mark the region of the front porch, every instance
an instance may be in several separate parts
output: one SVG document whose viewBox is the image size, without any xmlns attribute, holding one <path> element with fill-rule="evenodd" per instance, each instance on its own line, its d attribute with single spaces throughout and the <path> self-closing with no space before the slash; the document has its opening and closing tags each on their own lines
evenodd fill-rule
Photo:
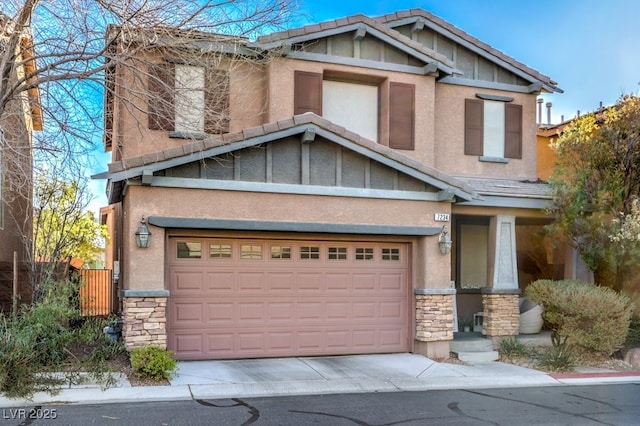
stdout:
<svg viewBox="0 0 640 426">
<path fill-rule="evenodd" d="M 498 358 L 499 341 L 507 336 L 489 338 L 480 332 L 455 332 L 453 341 L 450 342 L 450 351 L 456 354 L 460 360 L 472 364 L 496 361 Z M 513 336 L 526 345 L 531 347 L 540 346 L 552 346 L 550 331 L 541 331 L 540 333 L 534 334 L 521 334 Z"/>
</svg>

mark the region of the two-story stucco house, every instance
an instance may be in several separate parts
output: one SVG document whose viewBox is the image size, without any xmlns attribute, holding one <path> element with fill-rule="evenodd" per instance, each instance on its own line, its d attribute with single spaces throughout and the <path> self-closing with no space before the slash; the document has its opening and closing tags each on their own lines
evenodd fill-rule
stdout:
<svg viewBox="0 0 640 426">
<path fill-rule="evenodd" d="M 108 198 L 115 208 L 103 211 L 104 217 L 117 214 L 119 242 L 109 256 L 118 263 L 124 322 L 124 339 L 129 347 L 152 343 L 172 349 L 180 359 L 237 358 L 416 351 L 437 358 L 447 357 L 457 318 L 484 311 L 483 333 L 489 337 L 518 334 L 518 298 L 521 288 L 537 277 L 554 275 L 564 262 L 537 239 L 537 230 L 548 221 L 542 209 L 548 200 L 547 187 L 538 181 L 536 171 L 536 97 L 542 92 L 560 92 L 554 81 L 424 10 L 411 10 L 374 18 L 359 15 L 263 36 L 254 41 L 199 34 L 192 36 L 193 61 L 159 45 L 157 56 L 147 53 L 151 65 L 134 70 L 118 66 L 108 75 L 116 96 L 107 96 L 107 148 L 114 155 L 108 171 L 95 177 L 108 179 Z M 135 236 L 143 218 L 151 234 L 149 248 L 138 247 Z M 137 99 L 125 102 L 128 87 Z"/>
</svg>

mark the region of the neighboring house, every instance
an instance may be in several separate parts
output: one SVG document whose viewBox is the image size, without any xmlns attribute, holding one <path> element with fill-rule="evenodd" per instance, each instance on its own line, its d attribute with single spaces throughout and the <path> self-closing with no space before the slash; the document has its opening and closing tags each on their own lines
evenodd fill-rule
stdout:
<svg viewBox="0 0 640 426">
<path fill-rule="evenodd" d="M 14 270 L 14 257 L 18 266 L 19 293 L 22 302 L 29 302 L 31 298 L 31 289 L 29 277 L 25 263 L 31 238 L 32 218 L 31 208 L 32 188 L 32 160 L 31 151 L 33 131 L 42 130 L 42 116 L 38 88 L 33 88 L 9 100 L 3 113 L 0 117 L 0 311 L 11 311 Z M 36 65 L 33 56 L 31 38 L 27 33 L 19 36 L 13 61 L 7 63 L 6 69 L 0 71 L 7 80 L 3 81 L 3 85 L 13 84 L 33 73 Z M 14 29 L 9 18 L 0 12 L 0 57 L 8 57 L 4 53 Z"/>
<path fill-rule="evenodd" d="M 107 95 L 105 144 L 114 157 L 108 171 L 95 177 L 107 179 L 108 196 L 114 210 L 103 210 L 103 217 L 118 227 L 119 239 L 109 258 L 118 263 L 123 302 L 124 340 L 129 348 L 150 343 L 169 347 L 181 359 L 237 358 L 416 351 L 440 359 L 448 356 L 456 318 L 484 311 L 484 334 L 493 337 L 518 334 L 518 298 L 522 288 L 535 278 L 556 276 L 564 269 L 563 259 L 537 235 L 548 219 L 542 210 L 549 200 L 548 186 L 538 180 L 536 165 L 536 97 L 542 92 L 561 92 L 554 81 L 427 12 L 418 9 L 372 18 L 359 15 L 264 36 L 253 42 L 198 35 L 192 45 L 209 46 L 213 57 L 225 43 L 244 55 L 272 55 L 271 59 L 245 67 L 228 67 L 229 58 L 214 69 L 202 66 L 203 52 L 191 62 L 164 52 L 138 73 L 115 68 L 107 80 L 118 96 Z M 148 105 L 126 103 L 127 87 L 140 94 L 140 76 L 148 76 Z M 143 216 L 152 235 L 149 248 L 139 248 L 134 237 Z M 444 241 L 454 241 L 449 253 Z"/>
</svg>

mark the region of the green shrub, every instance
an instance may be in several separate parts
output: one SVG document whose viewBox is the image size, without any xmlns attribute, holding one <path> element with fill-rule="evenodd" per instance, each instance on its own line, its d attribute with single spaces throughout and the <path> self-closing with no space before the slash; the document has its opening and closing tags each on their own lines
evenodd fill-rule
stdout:
<svg viewBox="0 0 640 426">
<path fill-rule="evenodd" d="M 529 350 L 526 344 L 521 341 L 514 336 L 510 336 L 500 340 L 499 345 L 499 350 L 501 357 L 509 359 L 514 359 L 527 357 L 529 354 Z"/>
<path fill-rule="evenodd" d="M 155 380 L 169 379 L 176 368 L 176 360 L 172 358 L 172 352 L 153 345 L 141 347 L 132 350 L 130 356 L 131 364 L 135 374 L 140 377 L 151 378 Z"/>
<path fill-rule="evenodd" d="M 560 371 L 569 371 L 573 369 L 574 364 L 572 351 L 568 345 L 554 345 L 541 353 L 538 359 L 538 366 L 549 371 L 559 372 Z"/>
<path fill-rule="evenodd" d="M 17 318 L 0 316 L 0 392 L 9 397 L 28 397 L 39 391 L 45 391 L 55 395 L 62 386 L 74 380 L 73 374 L 69 373 L 63 375 L 50 373 L 66 371 L 70 368 L 89 372 L 92 377 L 107 386 L 114 382 L 105 360 L 124 350 L 123 346 L 108 344 L 101 329 L 106 325 L 106 320 L 97 318 L 81 319 L 76 296 L 77 296 L 78 283 L 64 281 L 44 283 L 41 287 L 38 300 L 30 305 L 23 306 Z M 94 350 L 84 359 L 74 358 L 69 348 L 76 342 Z"/>
<path fill-rule="evenodd" d="M 65 360 L 68 354 L 66 347 L 73 339 L 73 334 L 68 326 L 70 322 L 78 317 L 79 313 L 73 304 L 73 295 L 78 285 L 68 282 L 52 282 L 43 285 L 40 299 L 31 305 L 24 306 L 16 318 L 0 318 L 0 392 L 10 397 L 23 397 L 32 395 L 35 391 L 47 391 L 54 394 L 65 381 L 49 377 L 44 377 L 39 374 L 45 366 L 58 366 Z"/>
<path fill-rule="evenodd" d="M 629 329 L 631 314 L 631 305 L 628 297 L 619 294 L 610 289 L 579 281 L 567 280 L 560 281 L 544 280 L 539 280 L 526 287 L 525 296 L 545 307 L 543 317 L 546 327 L 552 330 L 560 339 L 564 339 L 578 351 L 608 356 L 612 354 L 623 346 Z"/>
</svg>

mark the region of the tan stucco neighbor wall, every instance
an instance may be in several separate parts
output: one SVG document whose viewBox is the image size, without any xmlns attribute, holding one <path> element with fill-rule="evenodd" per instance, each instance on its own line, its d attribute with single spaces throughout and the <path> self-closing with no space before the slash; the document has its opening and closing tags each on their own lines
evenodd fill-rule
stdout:
<svg viewBox="0 0 640 426">
<path fill-rule="evenodd" d="M 447 84 L 436 84 L 435 101 L 438 107 L 435 111 L 435 140 L 438 145 L 435 149 L 436 155 L 434 167 L 444 172 L 459 176 L 490 176 L 494 178 L 512 178 L 533 179 L 537 178 L 536 161 L 536 136 L 537 126 L 535 120 L 536 95 L 500 91 L 488 89 Z M 478 156 L 464 155 L 464 136 L 465 98 L 475 99 L 477 93 L 513 97 L 513 103 L 522 105 L 523 122 L 522 147 L 522 159 L 508 159 L 508 163 L 479 162 Z"/>
</svg>

